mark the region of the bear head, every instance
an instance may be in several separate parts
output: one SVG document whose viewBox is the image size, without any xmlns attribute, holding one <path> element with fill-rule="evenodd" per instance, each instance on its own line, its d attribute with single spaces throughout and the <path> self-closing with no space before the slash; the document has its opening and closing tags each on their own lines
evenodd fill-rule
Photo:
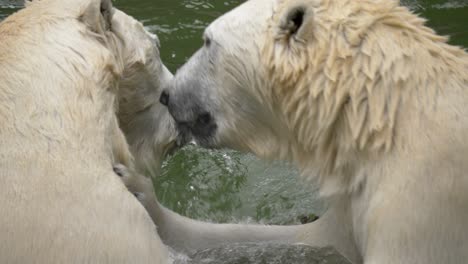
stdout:
<svg viewBox="0 0 468 264">
<path fill-rule="evenodd" d="M 171 86 L 173 76 L 161 60 L 159 49 L 160 45 L 157 36 L 148 32 L 140 22 L 120 11 L 115 9 L 112 21 L 112 28 L 123 44 L 121 52 L 124 65 L 122 77 L 119 83 L 119 90 L 118 115 L 120 126 L 126 137 L 136 161 L 138 168 L 148 171 L 153 175 L 157 175 L 163 158 L 177 147 L 176 141 L 177 135 L 173 119 L 170 115 L 166 107 L 159 103 L 159 98 L 162 90 Z"/>
</svg>

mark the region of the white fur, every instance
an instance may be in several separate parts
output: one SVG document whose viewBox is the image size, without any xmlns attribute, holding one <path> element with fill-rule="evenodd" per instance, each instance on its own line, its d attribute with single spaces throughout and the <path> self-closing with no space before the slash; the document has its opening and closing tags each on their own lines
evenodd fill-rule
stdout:
<svg viewBox="0 0 468 264">
<path fill-rule="evenodd" d="M 144 209 L 113 172 L 112 167 L 114 163 L 119 162 L 131 165 L 132 159 L 125 139 L 119 128 L 115 113 L 119 79 L 126 63 L 121 48 L 135 41 L 131 37 L 119 38 L 121 34 L 111 27 L 113 23 L 124 24 L 135 21 L 121 13 L 116 21 L 110 21 L 113 12 L 109 1 L 88 0 L 84 1 L 41 0 L 30 3 L 26 8 L 10 16 L 0 24 L 0 74 L 2 78 L 0 85 L 0 206 L 2 214 L 0 218 L 0 263 L 168 263 L 168 251 L 157 235 L 155 226 Z"/>
</svg>

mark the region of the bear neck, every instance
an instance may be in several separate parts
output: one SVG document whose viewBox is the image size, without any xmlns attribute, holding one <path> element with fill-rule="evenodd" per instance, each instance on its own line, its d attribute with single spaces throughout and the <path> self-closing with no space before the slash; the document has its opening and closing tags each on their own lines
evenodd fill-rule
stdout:
<svg viewBox="0 0 468 264">
<path fill-rule="evenodd" d="M 314 39 L 314 43 L 295 43 L 285 39 L 277 38 L 277 42 L 264 48 L 264 55 L 275 102 L 289 129 L 291 137 L 290 155 L 306 175 L 315 175 L 322 183 L 334 178 L 338 182 L 344 182 L 357 171 L 361 160 L 368 160 L 370 156 L 376 158 L 392 151 L 395 145 L 404 141 L 404 129 L 399 123 L 406 115 L 405 111 L 412 111 L 428 117 L 442 89 L 467 83 L 468 56 L 462 49 L 448 45 L 445 38 L 436 35 L 433 30 L 424 26 L 424 20 L 410 13 L 406 8 L 394 6 L 373 20 L 366 17 L 367 24 L 362 26 L 362 18 L 349 18 L 344 25 L 322 25 L 315 27 L 317 36 L 329 36 L 329 38 Z"/>
</svg>

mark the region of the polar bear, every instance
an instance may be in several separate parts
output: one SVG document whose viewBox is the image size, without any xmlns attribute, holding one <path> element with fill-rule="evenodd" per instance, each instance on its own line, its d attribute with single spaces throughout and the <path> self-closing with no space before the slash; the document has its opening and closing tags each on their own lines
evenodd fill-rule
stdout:
<svg viewBox="0 0 468 264">
<path fill-rule="evenodd" d="M 250 0 L 213 22 L 204 33 L 204 45 L 177 73 L 172 88 L 162 93 L 160 101 L 167 106 L 187 139 L 192 136 L 203 146 L 213 148 L 225 147 L 252 152 L 261 157 L 291 161 L 299 167 L 304 177 L 316 180 L 323 195 L 329 199 L 329 210 L 317 221 L 296 229 L 293 241 L 321 246 L 330 244 L 355 263 L 465 263 L 468 258 L 468 141 L 468 55 L 463 49 L 449 45 L 446 40 L 424 25 L 425 21 L 392 0 Z"/>
<path fill-rule="evenodd" d="M 0 218 L 0 263 L 169 263 L 169 252 L 157 234 L 155 225 L 145 209 L 125 187 L 112 170 L 113 164 L 120 162 L 132 168 L 133 158 L 117 119 L 118 82 L 123 75 L 127 75 L 126 67 L 131 65 L 126 48 L 133 45 L 136 57 L 140 51 L 136 42 L 140 37 L 123 31 L 135 20 L 112 8 L 111 0 L 38 0 L 30 3 L 23 9 L 4 20 L 0 25 L 0 74 L 2 78 L 0 85 L 0 169 L 0 206 L 2 214 Z"/>
<path fill-rule="evenodd" d="M 119 83 L 118 102 L 118 108 L 117 112 L 120 126 L 124 134 L 134 156 L 137 170 L 147 172 L 151 175 L 158 175 L 164 157 L 179 147 L 177 140 L 178 133 L 175 128 L 175 124 L 166 107 L 160 104 L 158 99 L 162 90 L 169 87 L 173 78 L 172 74 L 161 61 L 159 49 L 160 45 L 158 37 L 148 32 L 139 21 L 133 19 L 118 10 L 114 15 L 115 19 L 114 28 L 118 25 L 121 38 L 135 40 L 126 43 L 123 51 L 125 64 L 123 73 Z M 128 23 L 120 23 L 117 21 L 128 21 Z"/>
</svg>

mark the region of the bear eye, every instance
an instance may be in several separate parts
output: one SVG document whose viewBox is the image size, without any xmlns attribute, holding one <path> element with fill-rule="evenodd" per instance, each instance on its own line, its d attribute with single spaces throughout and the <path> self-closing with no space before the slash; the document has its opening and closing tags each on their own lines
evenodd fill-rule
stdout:
<svg viewBox="0 0 468 264">
<path fill-rule="evenodd" d="M 204 40 L 204 44 L 207 48 L 208 47 L 210 46 L 212 41 L 211 40 L 209 37 L 205 37 Z"/>
</svg>

